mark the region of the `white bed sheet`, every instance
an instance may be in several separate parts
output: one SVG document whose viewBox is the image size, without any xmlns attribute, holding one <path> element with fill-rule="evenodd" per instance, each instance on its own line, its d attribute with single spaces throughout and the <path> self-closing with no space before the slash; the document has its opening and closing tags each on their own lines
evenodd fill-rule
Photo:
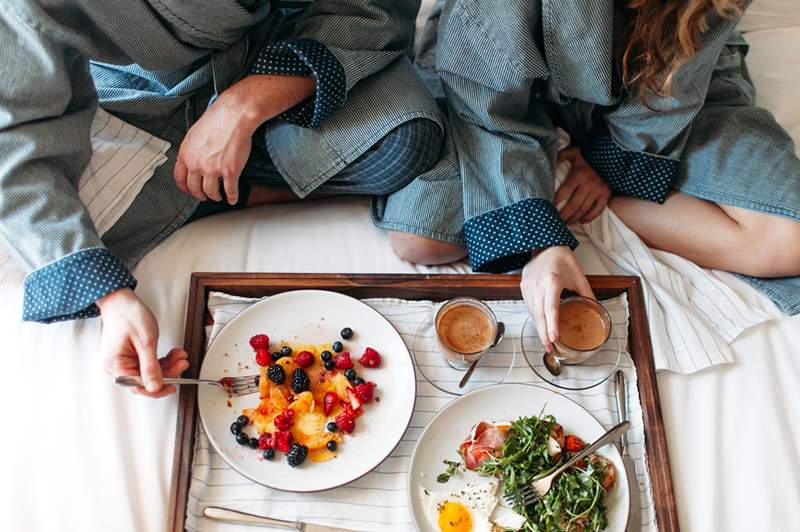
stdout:
<svg viewBox="0 0 800 532">
<path fill-rule="evenodd" d="M 0 530 L 7 531 L 158 531 L 164 529 L 171 470 L 176 400 L 151 401 L 116 390 L 101 369 L 97 342 L 101 324 L 96 320 L 45 326 L 19 322 L 22 274 L 15 267 L 0 266 L 0 334 L 4 385 L 0 387 L 4 431 L 0 440 Z M 734 342 L 737 363 L 688 376 L 661 373 L 658 377 L 680 519 L 683 531 L 795 531 L 800 520 L 800 390 L 800 318 L 780 318 L 749 330 Z M 253 209 L 197 222 L 173 235 L 141 262 L 134 272 L 140 283 L 139 293 L 152 308 L 161 324 L 161 351 L 181 342 L 189 276 L 192 271 L 278 271 L 359 272 L 468 271 L 464 264 L 438 269 L 418 268 L 398 260 L 392 253 L 385 235 L 370 225 L 366 200 L 347 199 Z M 791 93 L 800 87 L 800 74 L 796 70 L 788 83 L 786 69 L 800 48 L 800 29 L 750 33 L 755 55 L 769 62 L 750 65 L 756 79 L 781 79 L 764 102 L 774 102 L 776 113 L 796 133 L 800 120 L 792 122 L 799 109 Z M 579 255 L 589 271 L 600 271 L 591 249 L 583 248 Z M 752 291 L 753 303 L 763 306 L 764 298 Z"/>
</svg>

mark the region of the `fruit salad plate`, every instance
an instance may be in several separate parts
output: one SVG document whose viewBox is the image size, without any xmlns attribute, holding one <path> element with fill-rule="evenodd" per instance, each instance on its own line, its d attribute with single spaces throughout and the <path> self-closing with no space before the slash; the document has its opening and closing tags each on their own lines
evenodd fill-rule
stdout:
<svg viewBox="0 0 800 532">
<path fill-rule="evenodd" d="M 508 446 L 512 438 L 527 445 L 525 452 L 516 453 L 527 465 L 538 459 L 553 465 L 565 459 L 568 452 L 579 449 L 570 445 L 588 445 L 606 432 L 603 426 L 583 407 L 566 396 L 538 386 L 522 384 L 503 384 L 473 391 L 453 401 L 437 414 L 423 432 L 413 453 L 408 479 L 409 504 L 415 523 L 421 532 L 452 530 L 490 531 L 496 529 L 551 529 L 539 522 L 539 528 L 525 528 L 526 521 L 538 507 L 530 507 L 526 517 L 503 503 L 503 474 L 513 462 L 510 452 L 502 463 L 493 458 L 492 449 L 522 449 Z M 629 488 L 621 457 L 615 445 L 607 444 L 580 469 L 568 470 L 570 476 L 560 486 L 557 480 L 548 495 L 560 499 L 543 502 L 542 511 L 583 497 L 585 504 L 581 509 L 605 527 L 586 526 L 585 530 L 602 529 L 612 532 L 624 532 L 629 508 Z M 534 443 L 537 430 L 543 430 L 538 448 Z M 484 474 L 496 464 L 495 477 Z M 571 529 L 582 530 L 575 521 Z M 476 426 L 480 420 L 490 422 Z M 559 442 L 551 441 L 552 434 Z"/>
<path fill-rule="evenodd" d="M 382 315 L 361 301 L 339 293 L 320 290 L 297 290 L 277 294 L 257 303 L 240 313 L 223 328 L 209 347 L 202 363 L 200 378 L 217 380 L 258 374 L 258 392 L 247 395 L 230 395 L 214 386 L 199 387 L 197 400 L 201 423 L 213 447 L 232 468 L 253 481 L 271 488 L 294 492 L 314 492 L 342 486 L 368 473 L 386 459 L 401 439 L 410 421 L 415 403 L 416 383 L 411 356 L 400 335 Z"/>
</svg>

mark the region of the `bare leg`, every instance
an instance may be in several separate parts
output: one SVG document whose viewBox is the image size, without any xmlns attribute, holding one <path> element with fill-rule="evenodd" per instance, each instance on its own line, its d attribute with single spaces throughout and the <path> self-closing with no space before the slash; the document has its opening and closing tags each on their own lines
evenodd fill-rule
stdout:
<svg viewBox="0 0 800 532">
<path fill-rule="evenodd" d="M 703 267 L 718 269 L 762 277 L 800 276 L 800 223 L 788 218 L 710 202 L 676 191 L 661 205 L 633 198 L 619 196 L 611 199 L 609 206 L 619 217 L 651 247 L 671 252 L 684 257 Z"/>
<path fill-rule="evenodd" d="M 465 247 L 408 233 L 393 231 L 389 231 L 390 240 L 395 253 L 402 259 L 415 264 L 428 265 L 435 265 L 451 263 L 463 259 L 467 253 Z"/>
</svg>

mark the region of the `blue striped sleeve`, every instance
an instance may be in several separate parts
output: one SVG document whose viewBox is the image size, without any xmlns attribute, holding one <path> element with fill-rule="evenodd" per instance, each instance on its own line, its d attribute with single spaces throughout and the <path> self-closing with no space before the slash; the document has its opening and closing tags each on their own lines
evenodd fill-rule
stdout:
<svg viewBox="0 0 800 532">
<path fill-rule="evenodd" d="M 95 317 L 99 315 L 99 310 L 95 302 L 102 297 L 120 288 L 135 288 L 136 280 L 121 262 L 105 248 L 93 248 L 76 252 L 30 273 L 25 279 L 23 309 L 23 320 L 47 323 L 69 320 Z"/>
<path fill-rule="evenodd" d="M 299 76 L 313 76 L 316 81 L 316 90 L 313 96 L 281 114 L 278 118 L 299 126 L 309 128 L 316 128 L 344 104 L 346 93 L 346 83 L 344 69 L 332 52 L 324 45 L 318 41 L 310 39 L 295 39 L 268 43 L 260 51 L 250 69 L 250 74 Z"/>
<path fill-rule="evenodd" d="M 575 249 L 579 243 L 561 219 L 556 209 L 551 202 L 543 198 L 530 198 L 471 218 L 464 223 L 464 234 L 473 271 L 480 272 L 501 273 L 521 268 L 530 260 L 532 251 L 549 247 L 563 245 Z"/>
<path fill-rule="evenodd" d="M 606 182 L 614 193 L 661 203 L 665 202 L 668 192 L 672 189 L 677 176 L 679 161 L 670 158 L 641 151 L 625 150 L 607 132 L 598 136 L 586 147 L 582 150 L 587 161 L 592 167 Z"/>
</svg>

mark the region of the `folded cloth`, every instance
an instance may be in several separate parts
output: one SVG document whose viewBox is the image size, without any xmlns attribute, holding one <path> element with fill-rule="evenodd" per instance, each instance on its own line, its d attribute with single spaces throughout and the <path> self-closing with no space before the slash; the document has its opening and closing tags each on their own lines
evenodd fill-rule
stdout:
<svg viewBox="0 0 800 532">
<path fill-rule="evenodd" d="M 216 522 L 203 517 L 203 507 L 219 506 L 286 520 L 309 522 L 357 530 L 404 531 L 414 530 L 408 505 L 407 478 L 412 451 L 423 430 L 431 420 L 453 397 L 438 389 L 417 370 L 417 393 L 414 412 L 409 426 L 397 447 L 388 458 L 369 474 L 345 486 L 320 493 L 290 493 L 273 490 L 252 482 L 232 469 L 211 446 L 200 423 L 197 428 L 185 527 L 189 531 L 209 531 L 280 530 L 261 527 L 249 527 Z M 506 326 L 506 339 L 491 354 L 496 363 L 480 365 L 472 379 L 492 379 L 508 372 L 504 382 L 524 382 L 547 386 L 534 374 L 520 350 L 521 337 L 527 354 L 540 360 L 543 352 L 523 301 L 493 301 L 487 303 Z M 396 328 L 418 362 L 432 360 L 438 351 L 434 337 L 433 317 L 439 305 L 430 301 L 412 301 L 392 299 L 366 299 L 365 303 L 377 310 Z M 646 461 L 642 413 L 636 386 L 637 375 L 628 353 L 622 352 L 619 364 L 629 383 L 628 406 L 632 427 L 628 433 L 630 451 L 637 471 L 638 486 L 633 489 L 633 502 L 641 507 L 642 532 L 657 531 Z M 581 366 L 581 378 L 598 381 L 597 375 L 609 375 L 611 367 L 595 360 L 617 360 L 618 345 L 627 345 L 628 320 L 626 296 L 622 296 L 603 302 L 612 318 L 612 339 L 606 346 L 616 356 L 606 357 L 601 351 L 590 365 Z M 607 428 L 617 424 L 613 378 L 593 388 L 580 391 L 558 390 L 585 407 Z M 232 318 L 258 300 L 211 292 L 207 306 L 214 323 L 207 328 L 207 338 L 210 343 Z M 428 371 L 428 378 L 452 379 L 452 371 L 446 375 Z M 466 432 L 472 420 L 464 420 Z M 324 463 L 307 466 L 324 468 Z M 510 372 L 508 365 L 500 362 L 514 363 Z"/>
<path fill-rule="evenodd" d="M 130 206 L 145 184 L 152 176 L 156 168 L 167 160 L 165 153 L 170 147 L 169 143 L 129 124 L 110 114 L 101 108 L 97 108 L 91 129 L 91 139 L 93 151 L 90 162 L 79 181 L 79 196 L 87 209 L 99 235 L 108 231 Z"/>
<path fill-rule="evenodd" d="M 679 256 L 650 248 L 609 209 L 605 209 L 599 217 L 587 224 L 576 224 L 569 227 L 582 245 L 591 244 L 605 269 L 603 273 L 640 276 L 642 283 L 655 360 L 656 369 L 688 374 L 719 364 L 732 363 L 734 359 L 730 343 L 746 329 L 770 319 L 768 313 L 745 301 L 753 291 L 737 281 L 725 282 L 724 278 Z M 556 169 L 556 189 L 567 178 L 571 164 L 564 160 Z M 560 129 L 561 149 L 569 144 L 569 135 Z"/>
</svg>

